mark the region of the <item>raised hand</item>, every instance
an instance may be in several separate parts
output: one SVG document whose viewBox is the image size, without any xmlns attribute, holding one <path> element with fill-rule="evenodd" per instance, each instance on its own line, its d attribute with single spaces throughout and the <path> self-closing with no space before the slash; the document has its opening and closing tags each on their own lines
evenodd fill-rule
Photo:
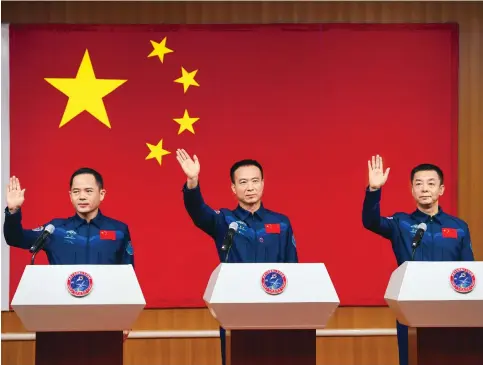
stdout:
<svg viewBox="0 0 483 365">
<path fill-rule="evenodd" d="M 7 186 L 7 191 L 6 195 L 7 205 L 8 209 L 12 212 L 19 209 L 24 202 L 25 198 L 24 195 L 25 189 L 22 190 L 20 184 L 19 179 L 14 176 L 11 177 L 8 185 Z"/>
<path fill-rule="evenodd" d="M 381 188 L 387 181 L 390 170 L 388 167 L 384 173 L 383 166 L 383 161 L 381 156 L 377 155 L 376 157 L 372 156 L 372 164 L 370 160 L 368 161 L 369 179 L 369 186 L 371 190 L 376 190 Z"/>
<path fill-rule="evenodd" d="M 196 155 L 194 155 L 192 160 L 187 152 L 183 149 L 178 149 L 176 152 L 177 156 L 176 157 L 181 167 L 186 175 L 188 179 L 188 188 L 196 187 L 200 170 L 200 164 L 198 159 Z"/>
</svg>

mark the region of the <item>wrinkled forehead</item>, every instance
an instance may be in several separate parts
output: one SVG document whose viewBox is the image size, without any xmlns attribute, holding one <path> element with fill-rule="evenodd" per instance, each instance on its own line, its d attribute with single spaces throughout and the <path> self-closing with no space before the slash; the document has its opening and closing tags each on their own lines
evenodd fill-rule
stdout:
<svg viewBox="0 0 483 365">
<path fill-rule="evenodd" d="M 249 165 L 251 166 L 242 166 L 237 169 L 234 174 L 235 180 L 235 181 L 246 180 L 261 179 L 261 172 L 259 168 L 255 166 Z"/>
<path fill-rule="evenodd" d="M 416 182 L 429 182 L 433 181 L 436 182 L 440 182 L 439 176 L 438 176 L 437 172 L 433 170 L 428 170 L 430 171 L 419 171 L 414 174 L 413 183 Z"/>
</svg>

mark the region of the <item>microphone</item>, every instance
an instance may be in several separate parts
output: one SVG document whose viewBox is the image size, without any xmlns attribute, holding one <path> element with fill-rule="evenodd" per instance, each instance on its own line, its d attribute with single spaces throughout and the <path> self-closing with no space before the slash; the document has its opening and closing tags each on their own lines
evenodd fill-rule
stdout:
<svg viewBox="0 0 483 365">
<path fill-rule="evenodd" d="M 421 223 L 417 226 L 417 230 L 413 238 L 412 243 L 412 260 L 414 260 L 415 251 L 416 249 L 419 245 L 422 239 L 424 234 L 427 229 L 427 225 L 425 223 Z"/>
<path fill-rule="evenodd" d="M 31 254 L 32 253 L 36 253 L 42 249 L 48 236 L 49 236 L 54 232 L 55 228 L 52 224 L 50 224 L 46 226 L 44 230 L 34 243 L 29 250 Z"/>
<path fill-rule="evenodd" d="M 233 222 L 229 224 L 229 229 L 224 239 L 221 249 L 222 251 L 226 251 L 230 249 L 232 245 L 233 239 L 234 236 L 238 229 L 238 224 L 235 222 Z"/>
</svg>

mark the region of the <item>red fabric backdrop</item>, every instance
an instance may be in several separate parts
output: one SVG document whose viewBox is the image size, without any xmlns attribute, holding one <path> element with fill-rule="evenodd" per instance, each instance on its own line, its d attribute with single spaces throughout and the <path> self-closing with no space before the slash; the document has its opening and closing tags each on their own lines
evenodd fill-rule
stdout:
<svg viewBox="0 0 483 365">
<path fill-rule="evenodd" d="M 63 26 L 11 26 L 11 174 L 19 177 L 26 190 L 23 225 L 32 228 L 54 218 L 73 214 L 68 195 L 70 173 L 84 165 L 100 170 L 106 180 L 107 196 L 101 208 L 105 214 L 129 224 L 135 250 L 136 270 L 149 307 L 180 307 L 203 306 L 202 295 L 209 276 L 218 263 L 213 241 L 193 225 L 183 207 L 181 189 L 185 179 L 174 156 L 178 147 L 197 154 L 201 163 L 200 181 L 206 201 L 214 208 L 236 206 L 230 189 L 229 168 L 235 160 L 253 157 L 265 167 L 265 207 L 289 215 L 293 225 L 301 262 L 325 262 L 343 305 L 384 305 L 383 293 L 395 263 L 389 242 L 362 229 L 361 210 L 367 179 L 367 159 L 378 152 L 392 171 L 383 194 L 383 213 L 414 210 L 409 185 L 410 168 L 426 160 L 440 165 L 448 176 L 442 206 L 450 213 L 456 213 L 457 137 L 457 27 L 452 25 L 381 25 L 105 26 L 67 25 Z M 108 129 L 86 111 L 59 129 L 68 98 L 43 78 L 74 78 L 87 48 L 97 78 L 128 80 L 103 99 L 112 128 Z M 11 295 L 29 259 L 28 253 L 14 248 L 11 255 Z M 149 153 L 146 143 L 156 145 L 161 138 L 168 153 L 160 166 L 155 159 L 144 160 Z M 185 109 L 198 120 L 193 126 L 196 134 L 185 131 L 178 135 L 179 126 L 172 118 L 181 118 Z M 150 40 L 160 42 L 165 36 L 172 53 L 165 55 L 164 62 L 148 55 L 153 49 Z M 181 68 L 198 71 L 195 77 L 200 87 L 191 86 L 186 93 L 176 79 L 181 76 Z M 47 263 L 43 254 L 38 263 Z"/>
</svg>

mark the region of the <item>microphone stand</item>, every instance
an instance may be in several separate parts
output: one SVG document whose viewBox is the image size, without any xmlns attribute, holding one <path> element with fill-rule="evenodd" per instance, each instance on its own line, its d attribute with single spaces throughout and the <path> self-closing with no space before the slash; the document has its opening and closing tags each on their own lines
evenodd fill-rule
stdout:
<svg viewBox="0 0 483 365">
<path fill-rule="evenodd" d="M 414 245 L 412 249 L 412 261 L 414 261 L 415 252 L 417 247 L 417 245 Z"/>
<path fill-rule="evenodd" d="M 426 224 L 424 223 L 420 223 L 412 241 L 412 260 L 410 261 L 414 261 L 415 254 L 417 247 L 421 244 L 423 237 L 424 234 L 427 228 Z"/>
<path fill-rule="evenodd" d="M 30 249 L 30 253 L 33 253 L 31 259 L 31 265 L 34 265 L 34 263 L 37 253 L 41 250 L 42 250 L 48 239 L 49 236 L 54 233 L 55 227 L 51 224 L 49 224 L 42 233 L 36 240 Z"/>
<path fill-rule="evenodd" d="M 412 261 L 414 261 L 415 254 L 416 250 L 419 246 L 420 244 L 420 240 L 419 242 L 413 243 L 412 252 Z"/>
<path fill-rule="evenodd" d="M 35 265 L 35 260 L 36 256 L 39 251 L 40 250 L 36 250 L 33 254 L 31 258 L 31 265 Z"/>
<path fill-rule="evenodd" d="M 225 257 L 225 263 L 228 263 L 229 254 L 231 250 L 233 242 L 231 238 L 230 242 L 227 252 L 227 253 Z"/>
<path fill-rule="evenodd" d="M 40 237 L 36 243 L 30 248 L 30 252 L 33 252 L 31 259 L 31 265 L 34 265 L 34 263 L 36 256 L 38 253 L 38 252 L 42 250 L 44 246 L 48 236 L 44 236 L 46 237 Z M 37 243 L 38 241 L 38 245 Z"/>
</svg>

